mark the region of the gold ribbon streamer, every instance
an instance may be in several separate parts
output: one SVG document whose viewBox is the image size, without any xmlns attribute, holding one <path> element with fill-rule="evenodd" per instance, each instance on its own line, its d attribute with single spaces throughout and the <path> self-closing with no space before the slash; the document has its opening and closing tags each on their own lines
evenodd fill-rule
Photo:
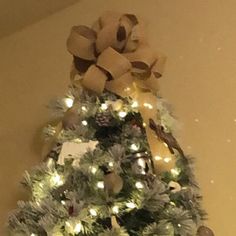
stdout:
<svg viewBox="0 0 236 236">
<path fill-rule="evenodd" d="M 122 97 L 130 97 L 139 104 L 138 108 L 143 120 L 146 131 L 148 141 L 153 158 L 157 160 L 162 160 L 161 164 L 156 163 L 159 170 L 161 165 L 161 169 L 170 170 L 174 165 L 170 161 L 171 153 L 163 141 L 158 138 L 155 133 L 149 126 L 149 120 L 158 121 L 158 115 L 156 107 L 157 103 L 157 99 L 155 95 L 158 89 L 158 78 L 162 76 L 165 57 L 159 53 L 157 54 L 152 51 L 145 38 L 144 27 L 136 15 L 129 14 L 122 14 L 111 12 L 105 12 L 91 28 L 84 26 L 73 26 L 67 42 L 68 51 L 74 56 L 74 67 L 71 74 L 72 83 L 76 86 L 81 86 L 100 95 L 105 89 L 114 93 Z M 75 78 L 76 73 L 82 75 L 82 79 L 76 82 Z"/>
</svg>

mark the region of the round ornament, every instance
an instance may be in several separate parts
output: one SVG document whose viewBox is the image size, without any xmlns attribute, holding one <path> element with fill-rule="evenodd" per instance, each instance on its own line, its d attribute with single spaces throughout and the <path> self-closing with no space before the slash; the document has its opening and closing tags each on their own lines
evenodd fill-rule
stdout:
<svg viewBox="0 0 236 236">
<path fill-rule="evenodd" d="M 76 111 L 74 110 L 76 109 L 71 108 L 66 111 L 64 116 L 62 120 L 62 124 L 64 129 L 75 129 L 76 127 L 79 123 L 79 117 Z"/>
<path fill-rule="evenodd" d="M 197 236 L 214 236 L 214 235 L 213 231 L 209 228 L 205 226 L 200 226 L 197 231 Z"/>
<path fill-rule="evenodd" d="M 114 172 L 111 172 L 109 173 L 104 176 L 104 185 L 105 189 L 108 193 L 109 194 L 118 194 L 121 190 L 123 187 L 123 180 L 119 175 Z"/>
</svg>

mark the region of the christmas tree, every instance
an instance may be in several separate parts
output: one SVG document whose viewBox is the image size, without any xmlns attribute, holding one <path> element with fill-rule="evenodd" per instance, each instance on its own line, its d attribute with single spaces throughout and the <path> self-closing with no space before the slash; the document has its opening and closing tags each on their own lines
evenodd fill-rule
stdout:
<svg viewBox="0 0 236 236">
<path fill-rule="evenodd" d="M 73 55 L 73 65 L 71 71 L 71 84 L 67 95 L 50 103 L 51 108 L 56 116 L 55 123 L 47 126 L 44 131 L 46 141 L 43 152 L 45 160 L 42 164 L 31 171 L 25 173 L 23 185 L 30 190 L 31 194 L 30 200 L 26 202 L 20 201 L 17 209 L 10 215 L 8 224 L 11 235 L 43 236 L 78 236 L 82 235 L 115 236 L 193 236 L 211 236 L 215 234 L 203 224 L 206 215 L 200 204 L 201 196 L 192 171 L 192 158 L 186 156 L 184 152 L 173 135 L 176 122 L 165 100 L 161 98 L 158 89 L 158 80 L 162 75 L 165 58 L 162 54 L 154 52 L 147 43 L 142 21 L 136 15 L 106 12 L 97 20 L 91 28 L 84 26 L 73 26 L 67 42 L 68 51 Z"/>
</svg>

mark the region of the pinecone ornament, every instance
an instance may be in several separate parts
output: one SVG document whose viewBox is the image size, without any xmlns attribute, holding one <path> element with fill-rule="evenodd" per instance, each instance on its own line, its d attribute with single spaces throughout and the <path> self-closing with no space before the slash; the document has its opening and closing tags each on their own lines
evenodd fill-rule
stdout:
<svg viewBox="0 0 236 236">
<path fill-rule="evenodd" d="M 100 112 L 96 114 L 95 120 L 97 124 L 101 127 L 107 127 L 111 124 L 112 116 L 110 112 L 111 111 L 103 111 L 105 112 Z"/>
</svg>

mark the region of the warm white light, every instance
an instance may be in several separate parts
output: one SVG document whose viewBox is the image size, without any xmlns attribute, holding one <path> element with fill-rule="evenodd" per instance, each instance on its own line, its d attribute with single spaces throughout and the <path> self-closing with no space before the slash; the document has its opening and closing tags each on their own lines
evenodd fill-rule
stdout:
<svg viewBox="0 0 236 236">
<path fill-rule="evenodd" d="M 74 100 L 71 98 L 65 98 L 64 101 L 67 107 L 70 108 L 73 106 Z"/>
<path fill-rule="evenodd" d="M 89 123 L 85 120 L 83 120 L 82 123 L 82 125 L 87 126 L 88 124 Z"/>
<path fill-rule="evenodd" d="M 133 150 L 136 151 L 138 151 L 139 147 L 137 144 L 133 144 L 129 147 Z"/>
<path fill-rule="evenodd" d="M 126 202 L 126 206 L 131 209 L 133 209 L 137 207 L 137 205 L 136 204 L 132 202 L 128 202 L 127 204 Z"/>
<path fill-rule="evenodd" d="M 172 168 L 171 170 L 171 174 L 175 177 L 176 177 L 180 174 L 180 170 L 176 168 Z"/>
<path fill-rule="evenodd" d="M 64 206 L 66 203 L 63 199 L 61 202 Z"/>
<path fill-rule="evenodd" d="M 164 162 L 168 163 L 173 159 L 170 157 L 165 157 L 164 160 Z"/>
<path fill-rule="evenodd" d="M 59 186 L 63 184 L 64 183 L 61 177 L 61 176 L 56 173 L 55 174 L 54 173 L 52 177 L 51 180 L 52 178 L 52 183 L 57 186 Z"/>
<path fill-rule="evenodd" d="M 157 155 L 153 158 L 157 161 L 163 160 L 162 159 L 162 157 L 158 155 Z"/>
<path fill-rule="evenodd" d="M 138 102 L 137 101 L 133 101 L 133 103 L 131 105 L 132 108 L 137 108 L 138 106 Z"/>
<path fill-rule="evenodd" d="M 124 89 L 125 92 L 129 92 L 131 90 L 130 87 L 128 87 Z"/>
<path fill-rule="evenodd" d="M 109 162 L 108 166 L 109 165 L 111 167 L 115 166 L 114 165 L 113 162 Z"/>
<path fill-rule="evenodd" d="M 181 225 L 181 224 L 177 224 L 177 225 L 180 229 Z"/>
<path fill-rule="evenodd" d="M 76 224 L 74 230 L 75 233 L 77 233 L 81 232 L 82 226 L 82 224 L 80 222 Z"/>
<path fill-rule="evenodd" d="M 167 147 L 168 147 L 168 144 L 164 142 L 164 146 Z"/>
<path fill-rule="evenodd" d="M 92 216 L 97 216 L 97 213 L 95 209 L 90 209 L 89 211 Z"/>
<path fill-rule="evenodd" d="M 144 121 L 143 123 L 143 127 L 146 127 L 146 123 Z"/>
<path fill-rule="evenodd" d="M 144 187 L 142 183 L 138 181 L 139 182 L 136 182 L 135 186 L 137 187 L 135 188 L 142 189 Z"/>
<path fill-rule="evenodd" d="M 69 222 L 65 222 L 65 223 L 67 227 L 71 227 L 71 224 Z"/>
<path fill-rule="evenodd" d="M 118 214 L 119 212 L 119 207 L 117 206 L 113 206 L 112 209 L 113 213 Z"/>
<path fill-rule="evenodd" d="M 87 109 L 85 106 L 83 106 L 81 107 L 82 111 L 85 111 L 86 113 Z"/>
<path fill-rule="evenodd" d="M 104 189 L 104 182 L 102 181 L 100 181 L 97 183 L 97 187 L 101 189 Z"/>
<path fill-rule="evenodd" d="M 144 105 L 143 103 L 144 107 L 151 109 L 153 109 L 153 106 L 152 105 L 148 103 L 144 103 Z"/>
<path fill-rule="evenodd" d="M 91 171 L 94 175 L 97 171 L 97 168 L 95 167 L 91 167 Z"/>
<path fill-rule="evenodd" d="M 124 118 L 127 114 L 128 113 L 124 111 L 121 111 L 117 114 L 122 118 Z"/>
<path fill-rule="evenodd" d="M 108 105 L 106 103 L 102 103 L 104 104 L 101 104 L 101 109 L 103 110 L 107 110 L 108 109 Z"/>
<path fill-rule="evenodd" d="M 37 235 L 33 233 L 29 236 L 37 236 Z"/>
</svg>

